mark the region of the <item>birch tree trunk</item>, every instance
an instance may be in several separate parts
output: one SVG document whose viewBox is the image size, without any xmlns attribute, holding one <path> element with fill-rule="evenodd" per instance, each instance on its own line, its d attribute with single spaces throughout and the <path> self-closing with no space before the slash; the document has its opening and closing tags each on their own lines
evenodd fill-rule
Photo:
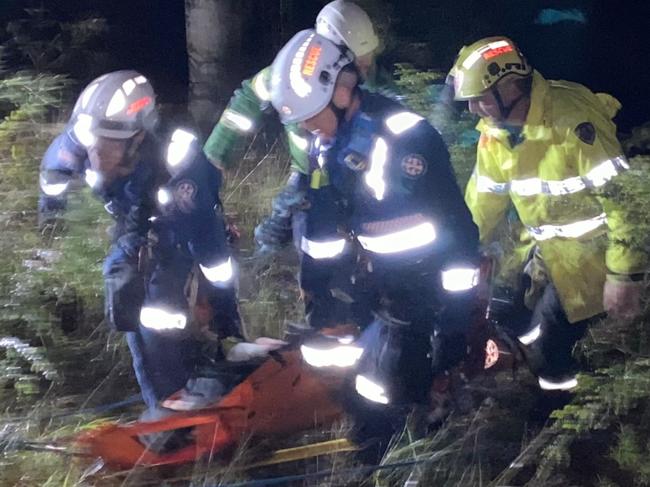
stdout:
<svg viewBox="0 0 650 487">
<path fill-rule="evenodd" d="M 249 6 L 247 0 L 185 0 L 186 33 L 189 69 L 189 110 L 195 121 L 205 135 L 209 132 L 221 113 L 239 79 L 241 68 L 243 33 L 245 24 L 244 13 Z"/>
</svg>

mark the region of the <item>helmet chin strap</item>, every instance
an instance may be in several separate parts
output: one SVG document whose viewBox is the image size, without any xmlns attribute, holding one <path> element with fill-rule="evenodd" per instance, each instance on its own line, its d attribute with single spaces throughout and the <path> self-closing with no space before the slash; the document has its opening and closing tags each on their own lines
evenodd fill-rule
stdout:
<svg viewBox="0 0 650 487">
<path fill-rule="evenodd" d="M 506 121 L 510 116 L 512 112 L 519 102 L 527 95 L 521 94 L 507 106 L 503 102 L 503 100 L 497 88 L 497 85 L 493 85 L 490 89 L 497 103 L 503 121 Z"/>
<path fill-rule="evenodd" d="M 347 109 L 345 108 L 341 108 L 335 105 L 331 99 L 328 105 L 334 114 L 337 120 L 337 126 L 341 127 L 341 124 L 345 121 L 345 117 Z"/>
</svg>

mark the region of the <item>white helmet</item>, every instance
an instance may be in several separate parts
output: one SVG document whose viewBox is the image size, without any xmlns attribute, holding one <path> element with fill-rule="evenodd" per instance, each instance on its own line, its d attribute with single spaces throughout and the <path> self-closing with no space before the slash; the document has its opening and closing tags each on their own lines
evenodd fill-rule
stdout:
<svg viewBox="0 0 650 487">
<path fill-rule="evenodd" d="M 272 65 L 271 84 L 271 102 L 280 115 L 281 122 L 285 124 L 301 122 L 319 113 L 330 103 L 338 75 L 343 68 L 354 61 L 354 56 L 349 49 L 341 47 L 310 29 L 299 32 L 283 47 L 276 57 Z"/>
<path fill-rule="evenodd" d="M 155 106 L 155 93 L 147 78 L 134 70 L 123 70 L 106 74 L 94 80 L 83 90 L 76 103 L 72 115 L 73 131 L 78 140 L 86 146 L 91 146 L 97 136 L 119 139 L 127 139 L 133 136 L 141 130 L 152 130 L 157 122 L 157 114 Z"/>
<path fill-rule="evenodd" d="M 342 0 L 336 0 L 325 5 L 318 15 L 316 21 L 316 32 L 337 44 L 343 44 L 353 51 L 356 57 L 361 57 L 375 50 L 379 45 L 379 40 L 375 32 L 372 22 L 365 11 L 353 2 Z"/>
</svg>

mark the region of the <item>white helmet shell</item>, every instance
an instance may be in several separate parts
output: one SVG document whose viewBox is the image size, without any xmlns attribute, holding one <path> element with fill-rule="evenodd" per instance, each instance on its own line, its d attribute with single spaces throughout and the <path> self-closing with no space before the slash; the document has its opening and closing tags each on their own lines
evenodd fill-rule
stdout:
<svg viewBox="0 0 650 487">
<path fill-rule="evenodd" d="M 343 68 L 355 60 L 351 51 L 341 47 L 310 29 L 299 32 L 283 47 L 276 57 L 272 65 L 271 84 L 271 101 L 283 124 L 301 122 L 319 113 L 329 104 L 333 95 L 337 77 Z"/>
<path fill-rule="evenodd" d="M 156 124 L 157 116 L 155 105 L 155 93 L 147 78 L 136 71 L 130 70 L 123 70 L 106 74 L 94 80 L 83 90 L 76 103 L 72 114 L 73 130 L 78 139 L 85 145 L 90 145 L 93 139 L 98 136 L 110 138 L 125 139 L 132 137 L 141 130 L 152 130 Z"/>
<path fill-rule="evenodd" d="M 337 44 L 343 44 L 353 51 L 356 57 L 361 57 L 377 49 L 379 45 L 379 40 L 375 32 L 373 24 L 366 12 L 353 2 L 342 0 L 336 0 L 325 5 L 318 15 L 316 21 L 316 32 Z"/>
</svg>

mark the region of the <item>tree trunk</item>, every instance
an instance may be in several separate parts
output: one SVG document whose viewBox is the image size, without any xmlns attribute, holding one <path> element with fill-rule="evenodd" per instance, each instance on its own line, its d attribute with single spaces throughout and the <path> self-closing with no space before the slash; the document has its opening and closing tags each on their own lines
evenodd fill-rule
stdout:
<svg viewBox="0 0 650 487">
<path fill-rule="evenodd" d="M 249 2 L 245 0 L 185 0 L 186 33 L 189 69 L 189 110 L 199 128 L 207 135 L 218 118 L 241 76 L 242 39 L 245 28 L 244 15 Z"/>
</svg>

